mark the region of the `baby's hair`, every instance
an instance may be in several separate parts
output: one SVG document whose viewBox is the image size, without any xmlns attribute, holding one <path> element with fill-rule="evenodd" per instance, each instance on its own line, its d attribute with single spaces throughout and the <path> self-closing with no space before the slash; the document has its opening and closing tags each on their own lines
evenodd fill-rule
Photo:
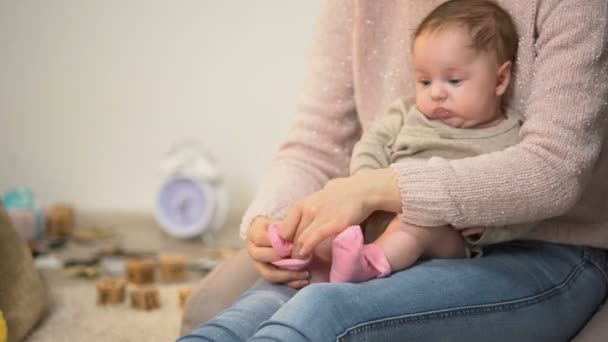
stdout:
<svg viewBox="0 0 608 342">
<path fill-rule="evenodd" d="M 487 0 L 451 0 L 441 5 L 432 11 L 422 22 L 415 31 L 414 39 L 425 33 L 431 33 L 452 26 L 460 26 L 466 28 L 471 35 L 472 48 L 481 51 L 495 52 L 499 64 L 509 61 L 514 62 L 517 54 L 518 38 L 515 26 L 509 14 L 494 2 Z"/>
</svg>

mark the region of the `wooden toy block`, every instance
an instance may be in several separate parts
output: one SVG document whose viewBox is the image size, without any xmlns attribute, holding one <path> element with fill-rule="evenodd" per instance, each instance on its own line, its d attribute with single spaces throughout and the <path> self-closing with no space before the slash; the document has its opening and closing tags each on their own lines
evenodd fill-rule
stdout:
<svg viewBox="0 0 608 342">
<path fill-rule="evenodd" d="M 186 302 L 189 297 L 191 293 L 191 288 L 183 288 L 179 290 L 179 307 L 183 310 L 185 306 Z"/>
<path fill-rule="evenodd" d="M 47 229 L 48 235 L 52 237 L 69 237 L 74 227 L 74 210 L 71 206 L 61 205 L 52 208 L 48 211 L 46 219 Z"/>
<path fill-rule="evenodd" d="M 181 255 L 159 255 L 160 273 L 160 277 L 162 281 L 170 282 L 175 281 L 182 281 L 186 280 L 186 258 Z"/>
<path fill-rule="evenodd" d="M 155 264 L 151 260 L 139 259 L 127 261 L 126 268 L 127 279 L 131 283 L 137 284 L 139 285 L 153 283 L 155 280 Z"/>
<path fill-rule="evenodd" d="M 101 278 L 97 283 L 97 305 L 114 304 L 118 304 L 123 302 L 125 298 L 126 279 L 122 278 Z"/>
<path fill-rule="evenodd" d="M 131 306 L 136 309 L 141 310 L 151 310 L 155 309 L 160 308 L 160 298 L 158 289 L 154 287 L 139 287 L 130 292 L 131 300 Z"/>
</svg>

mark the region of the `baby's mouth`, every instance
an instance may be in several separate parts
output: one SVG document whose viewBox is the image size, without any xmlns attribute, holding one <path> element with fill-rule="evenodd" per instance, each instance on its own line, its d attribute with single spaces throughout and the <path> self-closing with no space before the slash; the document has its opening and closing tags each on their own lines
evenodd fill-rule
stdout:
<svg viewBox="0 0 608 342">
<path fill-rule="evenodd" d="M 436 118 L 442 119 L 446 119 L 451 117 L 450 113 L 447 109 L 443 108 L 436 108 L 433 113 Z"/>
</svg>

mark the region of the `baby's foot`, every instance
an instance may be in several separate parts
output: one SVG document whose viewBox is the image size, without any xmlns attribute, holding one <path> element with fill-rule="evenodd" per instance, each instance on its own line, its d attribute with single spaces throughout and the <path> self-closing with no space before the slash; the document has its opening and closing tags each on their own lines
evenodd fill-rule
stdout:
<svg viewBox="0 0 608 342">
<path fill-rule="evenodd" d="M 390 274 L 391 268 L 389 263 L 381 248 L 374 244 L 370 244 L 364 245 L 362 232 L 360 226 L 350 226 L 336 237 L 332 245 L 332 262 L 330 274 L 330 282 L 362 282 L 374 278 L 384 277 Z"/>
</svg>

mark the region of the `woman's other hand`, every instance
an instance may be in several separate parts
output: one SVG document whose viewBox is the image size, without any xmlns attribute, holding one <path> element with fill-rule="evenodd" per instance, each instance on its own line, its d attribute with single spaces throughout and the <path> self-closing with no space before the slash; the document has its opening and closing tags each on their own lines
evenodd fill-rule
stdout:
<svg viewBox="0 0 608 342">
<path fill-rule="evenodd" d="M 382 210 L 394 212 L 401 212 L 401 198 L 396 179 L 391 169 L 379 169 L 377 170 L 366 170 L 349 177 L 330 180 L 322 189 L 296 202 L 280 225 L 279 235 L 286 240 L 294 241 L 293 257 L 304 258 L 322 241 L 336 235 L 349 226 L 359 224 L 375 210 Z"/>
<path fill-rule="evenodd" d="M 267 217 L 259 216 L 253 220 L 247 236 L 247 246 L 248 252 L 254 263 L 254 266 L 263 278 L 272 283 L 283 283 L 293 288 L 298 289 L 303 287 L 309 284 L 309 272 L 305 270 L 294 271 L 281 269 L 271 264 L 271 262 L 282 259 L 273 249 L 269 240 L 268 229 L 270 221 Z"/>
</svg>

